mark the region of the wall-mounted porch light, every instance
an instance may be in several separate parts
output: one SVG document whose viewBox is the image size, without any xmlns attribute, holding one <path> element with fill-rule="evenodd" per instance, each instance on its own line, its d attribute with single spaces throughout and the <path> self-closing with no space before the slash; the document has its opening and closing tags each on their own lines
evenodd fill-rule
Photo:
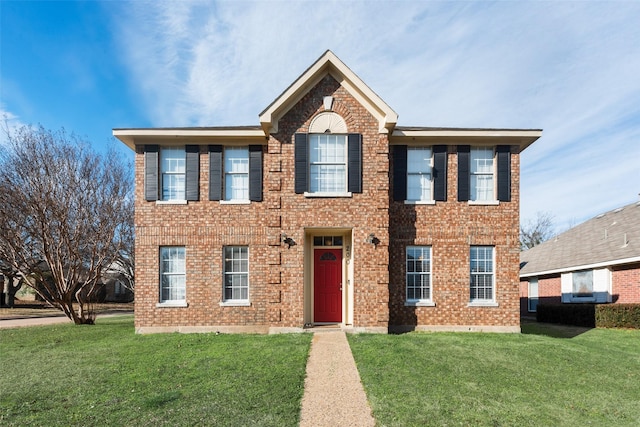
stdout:
<svg viewBox="0 0 640 427">
<path fill-rule="evenodd" d="M 291 246 L 295 246 L 296 244 L 296 242 L 290 237 L 289 237 L 284 233 L 281 234 L 282 242 L 287 246 L 288 250 Z"/>
<path fill-rule="evenodd" d="M 372 244 L 377 247 L 377 246 L 380 242 L 380 240 L 373 234 L 375 233 L 370 233 L 367 238 L 366 237 L 365 243 Z"/>
</svg>

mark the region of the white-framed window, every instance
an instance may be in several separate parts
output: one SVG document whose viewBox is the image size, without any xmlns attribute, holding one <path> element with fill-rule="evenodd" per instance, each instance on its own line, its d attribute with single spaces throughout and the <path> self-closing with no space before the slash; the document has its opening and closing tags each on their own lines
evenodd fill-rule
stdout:
<svg viewBox="0 0 640 427">
<path fill-rule="evenodd" d="M 593 277 L 593 270 L 582 270 L 573 272 L 572 277 L 572 298 L 593 298 L 594 294 L 593 285 L 594 284 Z"/>
<path fill-rule="evenodd" d="M 249 201 L 249 152 L 248 147 L 226 147 L 224 151 L 224 173 L 225 185 L 224 200 L 231 201 Z"/>
<path fill-rule="evenodd" d="M 433 200 L 432 189 L 432 151 L 430 147 L 407 147 L 407 201 L 429 201 Z"/>
<path fill-rule="evenodd" d="M 310 181 L 309 190 L 310 193 L 345 193 L 347 190 L 347 135 L 341 134 L 309 134 L 309 177 Z"/>
<path fill-rule="evenodd" d="M 182 200 L 186 200 L 186 153 L 184 147 L 163 147 L 160 151 L 161 188 L 161 200 L 165 201 Z"/>
<path fill-rule="evenodd" d="M 173 303 L 184 303 L 186 291 L 186 268 L 185 247 L 160 247 L 160 303 L 170 304 Z"/>
<path fill-rule="evenodd" d="M 539 289 L 538 278 L 530 278 L 528 281 L 528 312 L 536 312 L 539 299 Z"/>
<path fill-rule="evenodd" d="M 226 246 L 224 249 L 224 303 L 249 303 L 249 253 L 247 246 Z"/>
<path fill-rule="evenodd" d="M 564 303 L 603 303 L 612 302 L 613 298 L 612 281 L 612 273 L 610 269 L 606 268 L 585 269 L 561 273 L 561 301 Z"/>
<path fill-rule="evenodd" d="M 475 201 L 495 201 L 494 178 L 494 152 L 493 147 L 472 147 L 470 150 L 470 200 Z"/>
<path fill-rule="evenodd" d="M 470 301 L 473 303 L 493 302 L 495 297 L 494 286 L 494 248 L 491 246 L 471 246 L 470 251 Z"/>
<path fill-rule="evenodd" d="M 432 298 L 431 263 L 431 247 L 427 246 L 408 246 L 406 249 L 406 299 L 408 303 L 423 302 L 431 302 Z"/>
</svg>

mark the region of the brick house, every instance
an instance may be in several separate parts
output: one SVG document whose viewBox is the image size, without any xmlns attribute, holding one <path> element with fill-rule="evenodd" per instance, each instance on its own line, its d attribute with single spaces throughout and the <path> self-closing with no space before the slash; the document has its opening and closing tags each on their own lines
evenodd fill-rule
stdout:
<svg viewBox="0 0 640 427">
<path fill-rule="evenodd" d="M 521 289 L 521 312 L 523 316 L 536 312 L 538 303 L 556 304 L 595 303 L 640 303 L 640 201 L 599 215 L 537 246 L 522 252 L 520 277 Z"/>
<path fill-rule="evenodd" d="M 397 126 L 397 114 L 331 52 L 327 51 L 259 115 L 260 126 L 188 128 L 113 129 L 115 136 L 135 151 L 136 183 L 136 276 L 135 323 L 137 333 L 177 331 L 266 332 L 300 331 L 312 325 L 335 324 L 347 330 L 387 332 L 397 330 L 479 330 L 519 332 L 519 153 L 541 136 L 541 130 L 471 129 Z"/>
</svg>

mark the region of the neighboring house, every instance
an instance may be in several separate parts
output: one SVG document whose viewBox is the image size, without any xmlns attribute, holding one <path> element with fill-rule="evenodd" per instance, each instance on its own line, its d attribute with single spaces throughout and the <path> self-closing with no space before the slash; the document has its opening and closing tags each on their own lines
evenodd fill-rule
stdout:
<svg viewBox="0 0 640 427">
<path fill-rule="evenodd" d="M 103 302 L 109 302 L 128 303 L 134 301 L 134 294 L 125 284 L 125 280 L 122 278 L 115 275 L 110 275 L 103 278 L 102 283 L 98 292 L 98 301 Z"/>
<path fill-rule="evenodd" d="M 597 216 L 537 246 L 522 252 L 520 257 L 521 263 L 520 277 L 521 283 L 521 314 L 536 312 L 537 303 L 640 303 L 640 201 Z"/>
<path fill-rule="evenodd" d="M 136 171 L 136 283 L 135 326 L 138 333 L 174 331 L 275 332 L 302 330 L 305 326 L 332 324 L 358 331 L 410 330 L 414 329 L 519 331 L 519 154 L 542 135 L 540 130 L 466 129 L 397 126 L 398 115 L 331 52 L 327 51 L 259 115 L 260 126 L 129 129 L 114 129 L 114 135 L 135 151 Z"/>
</svg>

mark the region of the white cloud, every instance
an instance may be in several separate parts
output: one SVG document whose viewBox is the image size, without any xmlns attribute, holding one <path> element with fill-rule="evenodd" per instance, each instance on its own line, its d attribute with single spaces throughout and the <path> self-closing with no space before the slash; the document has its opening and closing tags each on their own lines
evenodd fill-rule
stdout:
<svg viewBox="0 0 640 427">
<path fill-rule="evenodd" d="M 0 102 L 0 145 L 5 145 L 8 139 L 8 135 L 15 133 L 15 129 L 16 130 L 26 125 L 21 121 L 19 117 L 10 111 L 8 111 L 4 105 Z"/>
<path fill-rule="evenodd" d="M 257 115 L 326 50 L 331 49 L 400 115 L 400 125 L 484 127 L 544 128 L 543 137 L 522 154 L 522 218 L 534 218 L 536 210 L 554 212 L 559 227 L 570 221 L 582 221 L 606 209 L 634 201 L 640 189 L 639 162 L 640 102 L 640 3 L 634 2 L 497 2 L 171 2 L 124 2 L 116 19 L 124 60 L 143 108 L 155 126 L 208 126 L 257 124 Z"/>
</svg>

